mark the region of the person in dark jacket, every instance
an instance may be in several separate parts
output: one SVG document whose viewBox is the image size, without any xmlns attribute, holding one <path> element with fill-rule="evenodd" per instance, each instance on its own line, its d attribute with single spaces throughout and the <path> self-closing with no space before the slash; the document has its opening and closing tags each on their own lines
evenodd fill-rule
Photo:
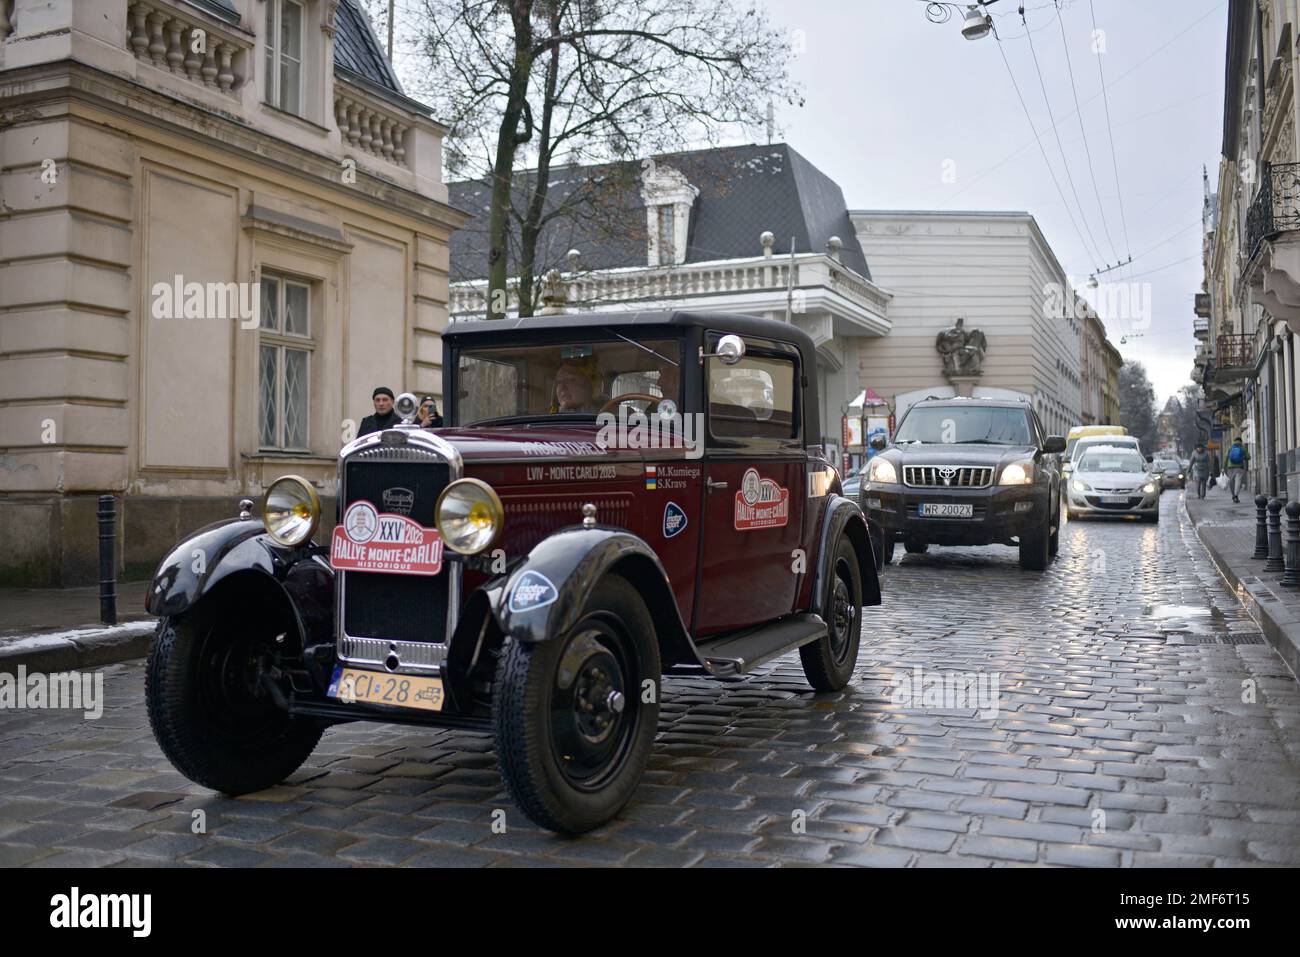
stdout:
<svg viewBox="0 0 1300 957">
<path fill-rule="evenodd" d="M 417 421 L 423 428 L 443 428 L 444 421 L 437 407 L 436 401 L 433 396 L 425 396 L 421 401 L 417 414 Z"/>
<path fill-rule="evenodd" d="M 376 388 L 372 394 L 372 400 L 374 407 L 374 414 L 364 417 L 358 430 L 357 437 L 384 430 L 401 423 L 401 418 L 393 409 L 394 397 L 393 392 L 387 387 L 381 386 Z"/>
</svg>

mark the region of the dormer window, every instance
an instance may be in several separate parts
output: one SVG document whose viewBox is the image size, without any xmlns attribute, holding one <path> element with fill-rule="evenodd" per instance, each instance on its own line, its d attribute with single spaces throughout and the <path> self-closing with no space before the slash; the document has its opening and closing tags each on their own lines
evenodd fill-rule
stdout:
<svg viewBox="0 0 1300 957">
<path fill-rule="evenodd" d="M 295 0 L 266 0 L 265 65 L 265 99 L 269 105 L 296 115 L 302 115 L 302 63 L 304 16 L 303 5 Z"/>
<path fill-rule="evenodd" d="M 647 210 L 648 266 L 664 266 L 685 262 L 691 210 L 699 191 L 677 170 L 657 164 L 651 158 L 643 162 L 642 187 L 642 198 Z"/>
</svg>

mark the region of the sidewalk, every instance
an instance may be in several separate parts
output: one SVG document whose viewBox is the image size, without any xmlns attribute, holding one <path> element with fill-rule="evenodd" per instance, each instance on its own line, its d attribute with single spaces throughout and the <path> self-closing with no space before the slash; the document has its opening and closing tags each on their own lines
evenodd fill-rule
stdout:
<svg viewBox="0 0 1300 957">
<path fill-rule="evenodd" d="M 1197 500 L 1194 487 L 1188 486 L 1184 501 L 1199 538 L 1230 587 L 1245 604 L 1250 615 L 1259 625 L 1266 639 L 1282 657 L 1294 675 L 1300 676 L 1300 588 L 1291 589 L 1280 586 L 1281 572 L 1265 573 L 1265 560 L 1251 558 L 1255 548 L 1256 526 L 1255 491 L 1241 492 L 1241 504 L 1233 504 L 1225 488 L 1208 490 L 1206 500 Z M 1285 536 L 1285 513 L 1283 513 L 1283 532 Z"/>
<path fill-rule="evenodd" d="M 96 666 L 143 656 L 147 653 L 156 621 L 143 607 L 148 581 L 117 583 L 117 626 L 106 626 L 99 621 L 99 593 L 97 585 L 73 588 L 0 588 L 0 673 L 16 673 L 17 665 L 24 665 L 31 671 L 53 671 Z"/>
</svg>

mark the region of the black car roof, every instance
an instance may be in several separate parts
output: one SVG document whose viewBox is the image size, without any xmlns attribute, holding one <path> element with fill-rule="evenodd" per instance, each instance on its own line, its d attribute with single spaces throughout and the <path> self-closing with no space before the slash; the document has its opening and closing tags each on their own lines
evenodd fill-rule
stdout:
<svg viewBox="0 0 1300 957">
<path fill-rule="evenodd" d="M 442 338 L 453 340 L 498 337 L 502 334 L 514 331 L 554 331 L 606 327 L 669 326 L 700 327 L 748 336 L 784 341 L 795 345 L 803 355 L 806 366 L 814 361 L 815 347 L 810 336 L 798 327 L 782 321 L 735 313 L 654 310 L 601 313 L 591 312 L 493 320 L 462 320 L 450 324 L 442 334 Z"/>
<path fill-rule="evenodd" d="M 1026 409 L 1030 408 L 1029 402 L 1019 400 L 988 398 L 950 396 L 952 397 L 928 397 L 913 403 L 913 407 L 925 404 L 932 405 L 943 405 L 948 404 L 1011 408 Z"/>
</svg>

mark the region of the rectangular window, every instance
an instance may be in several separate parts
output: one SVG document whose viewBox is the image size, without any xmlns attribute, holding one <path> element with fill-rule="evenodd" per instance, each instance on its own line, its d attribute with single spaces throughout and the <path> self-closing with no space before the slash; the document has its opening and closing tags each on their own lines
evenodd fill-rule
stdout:
<svg viewBox="0 0 1300 957">
<path fill-rule="evenodd" d="M 748 354 L 735 365 L 727 366 L 716 358 L 709 358 L 708 377 L 709 428 L 714 438 L 763 439 L 788 439 L 797 437 L 796 406 L 796 366 L 793 360 Z"/>
<path fill-rule="evenodd" d="M 304 12 L 302 5 L 294 0 L 266 0 L 265 42 L 266 46 L 265 69 L 266 101 L 272 106 L 297 115 L 302 113 L 302 55 Z"/>
<path fill-rule="evenodd" d="M 666 265 L 675 262 L 675 246 L 674 215 L 673 208 L 668 205 L 658 206 L 658 227 L 657 234 L 659 264 Z"/>
<path fill-rule="evenodd" d="M 307 450 L 309 439 L 308 424 L 310 408 L 310 355 L 315 346 L 310 337 L 311 284 L 285 277 L 263 273 L 261 280 L 261 313 L 259 355 L 259 443 L 261 448 L 279 450 Z"/>
</svg>

